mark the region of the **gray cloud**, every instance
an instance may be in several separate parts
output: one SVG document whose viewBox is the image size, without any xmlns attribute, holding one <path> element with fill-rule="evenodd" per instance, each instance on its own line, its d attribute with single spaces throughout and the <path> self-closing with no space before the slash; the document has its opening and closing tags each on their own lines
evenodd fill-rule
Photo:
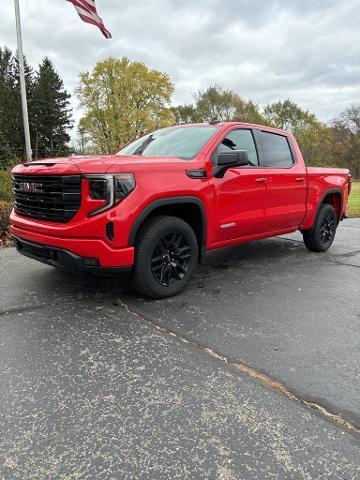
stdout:
<svg viewBox="0 0 360 480">
<path fill-rule="evenodd" d="M 134 60 L 142 60 L 151 67 L 169 73 L 176 86 L 174 103 L 191 101 L 193 92 L 214 83 L 218 83 L 262 104 L 289 97 L 305 106 L 310 106 L 325 121 L 347 106 L 351 99 L 360 102 L 360 28 L 360 0 L 348 0 L 342 3 L 335 0 L 150 0 L 141 2 L 132 0 L 97 0 L 99 12 L 114 38 L 107 41 L 96 28 L 81 22 L 71 4 L 63 0 L 21 0 L 25 54 L 31 63 L 36 65 L 45 55 L 51 58 L 64 79 L 66 88 L 72 93 L 76 85 L 79 71 L 90 70 L 96 61 L 109 55 L 126 56 Z M 0 3 L 0 44 L 16 49 L 15 27 L 12 1 Z M 76 109 L 76 98 L 72 101 Z"/>
</svg>

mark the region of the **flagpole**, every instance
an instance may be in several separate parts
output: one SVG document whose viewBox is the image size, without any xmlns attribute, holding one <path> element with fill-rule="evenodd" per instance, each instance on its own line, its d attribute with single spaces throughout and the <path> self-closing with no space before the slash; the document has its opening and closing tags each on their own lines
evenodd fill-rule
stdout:
<svg viewBox="0 0 360 480">
<path fill-rule="evenodd" d="M 23 52 L 22 37 L 21 26 L 20 13 L 19 0 L 14 0 L 15 7 L 16 25 L 17 33 L 18 53 L 19 69 L 20 79 L 21 97 L 23 118 L 24 132 L 25 138 L 26 160 L 31 162 L 32 156 L 32 151 L 31 146 L 29 124 L 27 104 L 26 91 L 24 64 Z"/>
</svg>

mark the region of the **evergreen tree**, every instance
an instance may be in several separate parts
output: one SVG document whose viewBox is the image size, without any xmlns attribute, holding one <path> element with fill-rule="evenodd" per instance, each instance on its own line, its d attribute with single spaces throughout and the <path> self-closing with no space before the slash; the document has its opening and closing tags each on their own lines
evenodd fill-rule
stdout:
<svg viewBox="0 0 360 480">
<path fill-rule="evenodd" d="M 15 157 L 23 158 L 25 153 L 24 142 L 24 134 L 22 110 L 20 84 L 19 64 L 18 59 L 6 46 L 2 50 L 0 47 L 0 155 L 2 167 L 10 164 Z M 24 64 L 29 115 L 31 121 L 33 117 L 32 101 L 33 81 L 34 74 L 31 67 L 24 57 Z M 34 124 L 30 122 L 30 130 L 34 135 Z"/>
<path fill-rule="evenodd" d="M 15 89 L 13 72 L 14 74 L 14 61 L 12 52 L 6 47 L 0 49 L 0 168 L 5 168 L 10 162 L 12 154 L 9 146 L 13 144 L 14 138 L 14 126 L 13 121 L 15 112 L 13 98 Z"/>
<path fill-rule="evenodd" d="M 8 168 L 11 164 L 13 156 L 13 154 L 9 145 L 6 137 L 1 129 L 0 130 L 0 170 Z"/>
<path fill-rule="evenodd" d="M 12 110 L 13 112 L 12 123 L 13 133 L 12 131 L 11 147 L 20 158 L 25 158 L 25 148 L 24 131 L 22 107 L 20 83 L 20 71 L 18 58 L 18 54 L 17 52 L 14 59 L 13 74 L 14 89 L 11 101 L 12 101 Z M 35 134 L 34 111 L 33 102 L 34 80 L 34 72 L 32 67 L 28 63 L 26 57 L 24 57 L 24 65 L 28 112 L 29 120 L 29 125 L 31 140 L 31 144 L 33 145 Z"/>
<path fill-rule="evenodd" d="M 33 152 L 35 158 L 41 158 L 51 156 L 55 156 L 68 155 L 72 150 L 66 145 L 70 140 L 68 129 L 72 127 L 71 109 L 69 107 L 69 103 L 70 95 L 65 91 L 62 79 L 55 70 L 53 64 L 48 58 L 44 58 L 39 68 L 34 84 L 32 95 L 32 104 L 34 115 L 34 131 Z"/>
</svg>

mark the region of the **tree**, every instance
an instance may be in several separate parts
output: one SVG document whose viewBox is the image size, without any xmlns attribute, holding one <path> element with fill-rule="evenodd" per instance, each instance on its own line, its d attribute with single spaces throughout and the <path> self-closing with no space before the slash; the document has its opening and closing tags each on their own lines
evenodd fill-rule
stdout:
<svg viewBox="0 0 360 480">
<path fill-rule="evenodd" d="M 175 119 L 175 123 L 178 124 L 196 123 L 201 121 L 197 111 L 196 110 L 196 109 L 193 105 L 189 104 L 184 104 L 186 105 L 181 105 L 174 107 L 171 108 L 171 110 Z"/>
<path fill-rule="evenodd" d="M 237 94 L 230 90 L 223 89 L 221 86 L 215 85 L 207 88 L 206 90 L 200 91 L 194 94 L 195 105 L 180 105 L 172 109 L 177 123 L 208 122 L 215 120 L 224 121 L 234 121 L 254 123 L 264 123 L 264 119 L 260 112 L 259 106 L 251 101 L 245 101 Z"/>
<path fill-rule="evenodd" d="M 31 141 L 35 156 L 60 155 L 69 153 L 70 151 L 66 144 L 70 139 L 66 130 L 71 126 L 71 117 L 69 107 L 69 100 L 70 96 L 64 89 L 62 80 L 56 72 L 50 60 L 45 58 L 39 67 L 36 76 L 32 68 L 24 57 L 25 77 Z M 7 47 L 0 48 L 0 164 L 3 168 L 13 163 L 15 157 L 24 158 L 24 134 L 20 84 L 19 64 L 18 59 Z"/>
<path fill-rule="evenodd" d="M 92 144 L 91 143 L 91 139 L 89 134 L 84 126 L 82 121 L 80 121 L 78 126 L 77 129 L 77 135 L 74 144 L 74 149 L 76 154 L 81 155 L 86 155 L 94 153 L 93 148 L 94 148 Z"/>
<path fill-rule="evenodd" d="M 14 57 L 13 76 L 14 88 L 11 99 L 12 105 L 12 114 L 11 127 L 12 125 L 11 145 L 20 157 L 25 157 L 24 130 L 21 95 L 20 82 L 20 70 L 18 56 L 18 52 Z M 33 102 L 34 76 L 34 71 L 27 61 L 26 57 L 24 57 L 25 84 L 26 86 L 27 104 L 28 110 L 30 135 L 32 145 L 34 140 L 35 130 Z"/>
<path fill-rule="evenodd" d="M 0 131 L 0 170 L 8 168 L 10 166 L 13 155 L 10 147 L 5 136 L 1 130 Z"/>
<path fill-rule="evenodd" d="M 14 61 L 12 52 L 6 47 L 0 49 L 0 168 L 6 168 L 9 164 L 12 153 L 10 146 L 11 144 L 13 147 L 14 137 L 14 130 L 13 121 L 15 112 L 13 99 L 15 87 L 13 72 L 14 72 Z"/>
<path fill-rule="evenodd" d="M 276 128 L 292 131 L 302 122 L 304 121 L 304 117 L 309 113 L 304 111 L 296 104 L 289 99 L 286 100 L 277 102 L 269 105 L 264 108 L 264 114 L 265 118 L 270 125 Z"/>
<path fill-rule="evenodd" d="M 334 166 L 335 164 L 333 148 L 333 132 L 331 128 L 317 120 L 311 124 L 297 127 L 293 132 L 296 138 L 304 158 L 308 166 Z"/>
<path fill-rule="evenodd" d="M 260 110 L 259 106 L 255 103 L 250 100 L 245 102 L 239 95 L 235 94 L 233 99 L 235 110 L 233 118 L 234 121 L 257 124 L 266 124 L 266 120 Z"/>
<path fill-rule="evenodd" d="M 355 178 L 360 178 L 360 105 L 353 105 L 347 109 L 332 121 L 334 138 L 334 152 L 336 160 L 336 164 L 340 166 L 345 166 L 350 169 L 351 172 Z"/>
<path fill-rule="evenodd" d="M 11 50 L 6 47 L 0 49 L 0 146 L 2 162 L 3 167 L 6 162 L 5 157 L 12 158 L 16 156 L 21 157 L 24 153 L 24 134 L 20 86 L 19 65 L 17 55 L 15 57 Z M 32 106 L 33 76 L 33 70 L 24 57 L 24 64 L 29 115 L 31 120 Z M 30 131 L 33 131 L 30 124 Z"/>
<path fill-rule="evenodd" d="M 199 116 L 203 122 L 209 122 L 213 120 L 225 121 L 229 121 L 234 117 L 235 111 L 233 99 L 234 95 L 232 91 L 226 90 L 219 86 L 210 86 L 209 88 L 203 91 L 199 91 L 195 95 L 196 104 L 195 109 Z"/>
<path fill-rule="evenodd" d="M 308 165 L 331 165 L 333 162 L 332 145 L 333 141 L 332 132 L 328 126 L 318 120 L 315 115 L 303 109 L 291 100 L 286 100 L 273 103 L 264 108 L 264 116 L 267 124 L 274 127 L 292 132 L 296 138 L 305 160 Z"/>
<path fill-rule="evenodd" d="M 68 130 L 72 125 L 71 109 L 69 107 L 69 102 L 70 96 L 64 88 L 63 81 L 55 70 L 53 64 L 48 58 L 45 58 L 40 65 L 34 83 L 32 95 L 32 114 L 34 126 L 33 127 L 34 131 L 33 147 L 35 159 L 50 156 L 55 156 L 68 155 L 71 151 L 67 144 L 70 140 Z"/>
<path fill-rule="evenodd" d="M 81 106 L 85 109 L 85 115 L 81 121 L 82 127 L 91 135 L 94 146 L 98 152 L 109 154 L 133 138 L 144 132 L 174 124 L 174 117 L 169 106 L 174 87 L 168 75 L 155 70 L 150 70 L 143 62 L 132 62 L 126 57 L 119 59 L 110 57 L 97 63 L 92 72 L 84 72 L 80 74 L 80 83 L 77 90 Z"/>
<path fill-rule="evenodd" d="M 9 110 L 10 100 L 13 93 L 14 86 L 13 71 L 14 65 L 12 53 L 6 46 L 4 49 L 0 48 L 0 128 L 3 133 L 7 131 L 8 123 L 7 121 L 11 118 L 11 113 Z"/>
</svg>

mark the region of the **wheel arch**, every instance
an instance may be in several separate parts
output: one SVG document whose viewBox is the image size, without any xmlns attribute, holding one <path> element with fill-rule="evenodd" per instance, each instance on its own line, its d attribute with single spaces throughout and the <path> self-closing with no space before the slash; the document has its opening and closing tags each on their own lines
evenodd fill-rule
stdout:
<svg viewBox="0 0 360 480">
<path fill-rule="evenodd" d="M 187 222 L 194 230 L 198 242 L 199 250 L 199 261 L 204 257 L 206 249 L 207 223 L 205 208 L 202 201 L 198 197 L 188 196 L 181 196 L 177 197 L 167 197 L 153 201 L 147 205 L 134 221 L 130 230 L 129 239 L 129 246 L 134 246 L 136 241 L 137 234 L 144 221 L 153 216 L 160 215 L 172 215 L 180 218 Z"/>
<path fill-rule="evenodd" d="M 304 231 L 313 229 L 313 228 L 317 221 L 320 211 L 321 206 L 324 204 L 329 204 L 334 206 L 338 220 L 340 223 L 343 207 L 343 192 L 338 188 L 333 188 L 325 191 L 321 196 L 317 204 L 314 216 L 313 215 L 312 223 L 308 224 L 307 228 L 300 228 L 300 231 L 304 232 Z"/>
<path fill-rule="evenodd" d="M 341 219 L 343 208 L 343 193 L 341 189 L 332 189 L 326 190 L 322 196 L 321 200 L 319 203 L 315 219 L 316 220 L 318 215 L 320 206 L 323 204 L 329 204 L 333 206 L 334 208 L 339 222 Z"/>
</svg>

